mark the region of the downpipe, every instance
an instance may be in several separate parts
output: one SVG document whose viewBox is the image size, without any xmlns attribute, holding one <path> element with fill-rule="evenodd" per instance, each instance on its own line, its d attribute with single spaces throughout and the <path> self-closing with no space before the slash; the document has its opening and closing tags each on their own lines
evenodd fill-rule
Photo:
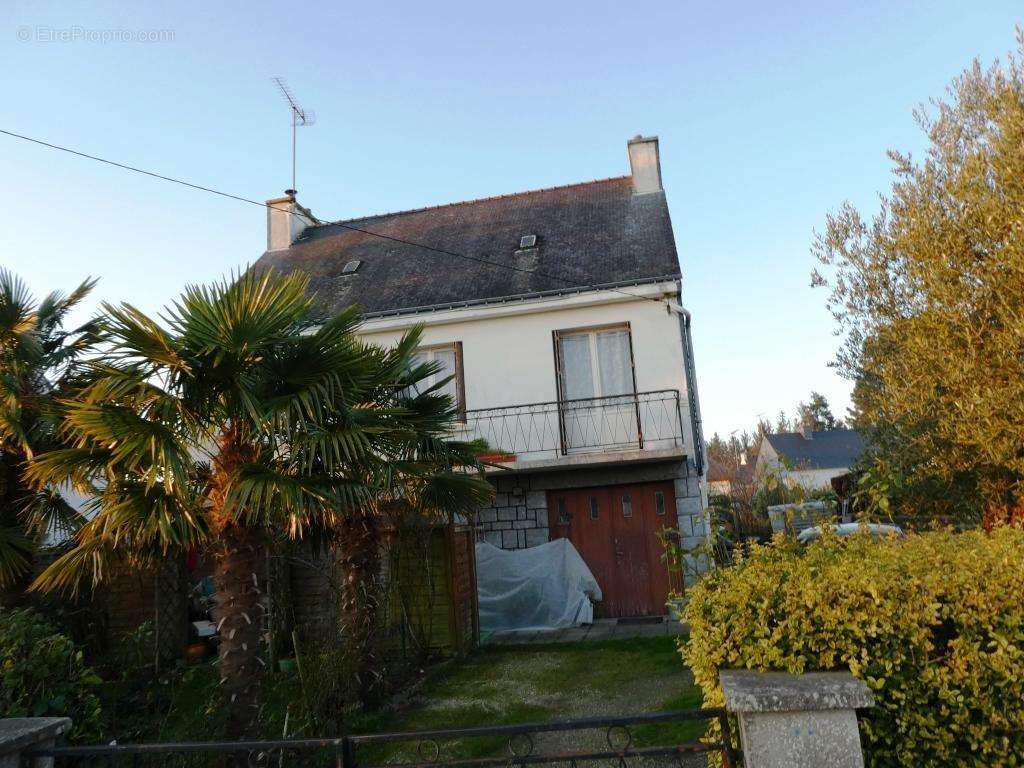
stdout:
<svg viewBox="0 0 1024 768">
<path fill-rule="evenodd" d="M 702 427 L 696 383 L 691 330 L 692 316 L 690 312 L 681 305 L 670 301 L 665 301 L 669 312 L 678 316 L 679 320 L 681 341 L 684 360 L 684 377 L 687 388 L 687 398 L 690 415 L 692 439 L 694 448 L 694 462 L 698 477 L 702 477 L 704 473 L 704 449 L 702 433 Z M 679 285 L 680 293 L 681 297 L 681 285 Z"/>
</svg>

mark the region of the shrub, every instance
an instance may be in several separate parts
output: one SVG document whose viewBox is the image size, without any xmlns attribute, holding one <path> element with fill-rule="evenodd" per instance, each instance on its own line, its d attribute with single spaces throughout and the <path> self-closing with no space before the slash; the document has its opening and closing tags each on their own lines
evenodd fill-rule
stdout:
<svg viewBox="0 0 1024 768">
<path fill-rule="evenodd" d="M 100 704 L 95 692 L 101 681 L 84 662 L 82 651 L 69 639 L 36 613 L 30 610 L 0 611 L 0 712 L 5 717 L 70 716 L 73 721 L 72 739 L 85 740 L 99 738 L 102 728 L 102 717 Z"/>
<path fill-rule="evenodd" d="M 842 541 L 831 535 L 806 548 L 781 538 L 766 546 L 757 546 L 734 567 L 710 573 L 692 589 L 684 611 L 691 633 L 681 652 L 705 694 L 705 707 L 723 706 L 716 671 L 725 668 L 786 671 L 849 670 L 873 689 L 877 706 L 860 714 L 860 728 L 869 766 L 1014 766 L 1024 762 L 1024 530 L 1002 527 L 991 532 L 938 532 L 880 541 L 861 534 Z"/>
</svg>

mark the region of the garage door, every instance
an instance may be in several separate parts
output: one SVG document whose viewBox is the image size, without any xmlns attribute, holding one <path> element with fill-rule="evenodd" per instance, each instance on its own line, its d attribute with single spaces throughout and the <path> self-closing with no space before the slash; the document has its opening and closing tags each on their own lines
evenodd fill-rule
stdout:
<svg viewBox="0 0 1024 768">
<path fill-rule="evenodd" d="M 672 482 L 663 482 L 599 487 L 548 492 L 549 525 L 552 538 L 568 538 L 584 558 L 601 587 L 604 599 L 597 612 L 603 617 L 628 617 L 665 614 L 667 610 L 665 603 L 673 583 L 662 555 L 664 550 L 658 535 L 660 530 L 677 526 Z"/>
</svg>

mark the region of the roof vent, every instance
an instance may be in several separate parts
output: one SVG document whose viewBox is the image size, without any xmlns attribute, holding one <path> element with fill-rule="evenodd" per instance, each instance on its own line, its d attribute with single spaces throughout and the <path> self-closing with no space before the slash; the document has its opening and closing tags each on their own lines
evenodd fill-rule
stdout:
<svg viewBox="0 0 1024 768">
<path fill-rule="evenodd" d="M 342 274 L 352 274 L 356 272 L 362 264 L 362 260 L 352 260 L 347 262 L 344 266 L 342 270 Z"/>
<path fill-rule="evenodd" d="M 533 234 L 529 235 L 525 235 L 520 238 L 519 248 L 522 249 L 534 248 L 537 244 L 537 235 Z"/>
</svg>

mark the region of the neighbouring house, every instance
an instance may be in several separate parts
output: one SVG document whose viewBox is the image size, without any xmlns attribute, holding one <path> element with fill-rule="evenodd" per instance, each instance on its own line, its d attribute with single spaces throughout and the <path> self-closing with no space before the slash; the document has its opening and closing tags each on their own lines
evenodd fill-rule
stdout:
<svg viewBox="0 0 1024 768">
<path fill-rule="evenodd" d="M 755 468 L 756 476 L 761 477 L 770 472 L 775 472 L 784 481 L 810 489 L 830 489 L 832 478 L 846 474 L 864 449 L 864 439 L 860 432 L 854 429 L 839 429 L 816 431 L 804 426 L 799 432 L 765 434 Z"/>
<path fill-rule="evenodd" d="M 289 193 L 268 203 L 268 246 L 257 267 L 306 271 L 319 298 L 334 310 L 356 303 L 366 312 L 361 338 L 387 346 L 414 325 L 424 325 L 422 358 L 439 362 L 461 414 L 457 437 L 485 440 L 497 465 L 488 475 L 496 487 L 495 504 L 477 513 L 477 537 L 506 549 L 528 548 L 561 536 L 571 540 L 596 576 L 605 597 L 597 613 L 606 616 L 662 615 L 672 578 L 662 558 L 662 529 L 690 548 L 707 537 L 705 465 L 688 314 L 681 304 L 682 278 L 661 175 L 658 139 L 637 137 L 627 143 L 631 173 L 626 176 L 330 223 L 320 222 Z"/>
<path fill-rule="evenodd" d="M 715 460 L 708 457 L 707 481 L 709 496 L 731 496 L 748 494 L 753 491 L 757 483 L 756 468 L 756 460 L 749 458 L 745 451 L 737 459 Z"/>
<path fill-rule="evenodd" d="M 727 465 L 721 461 L 708 457 L 707 462 L 706 480 L 708 487 L 709 496 L 729 495 L 731 488 L 731 474 Z"/>
</svg>

